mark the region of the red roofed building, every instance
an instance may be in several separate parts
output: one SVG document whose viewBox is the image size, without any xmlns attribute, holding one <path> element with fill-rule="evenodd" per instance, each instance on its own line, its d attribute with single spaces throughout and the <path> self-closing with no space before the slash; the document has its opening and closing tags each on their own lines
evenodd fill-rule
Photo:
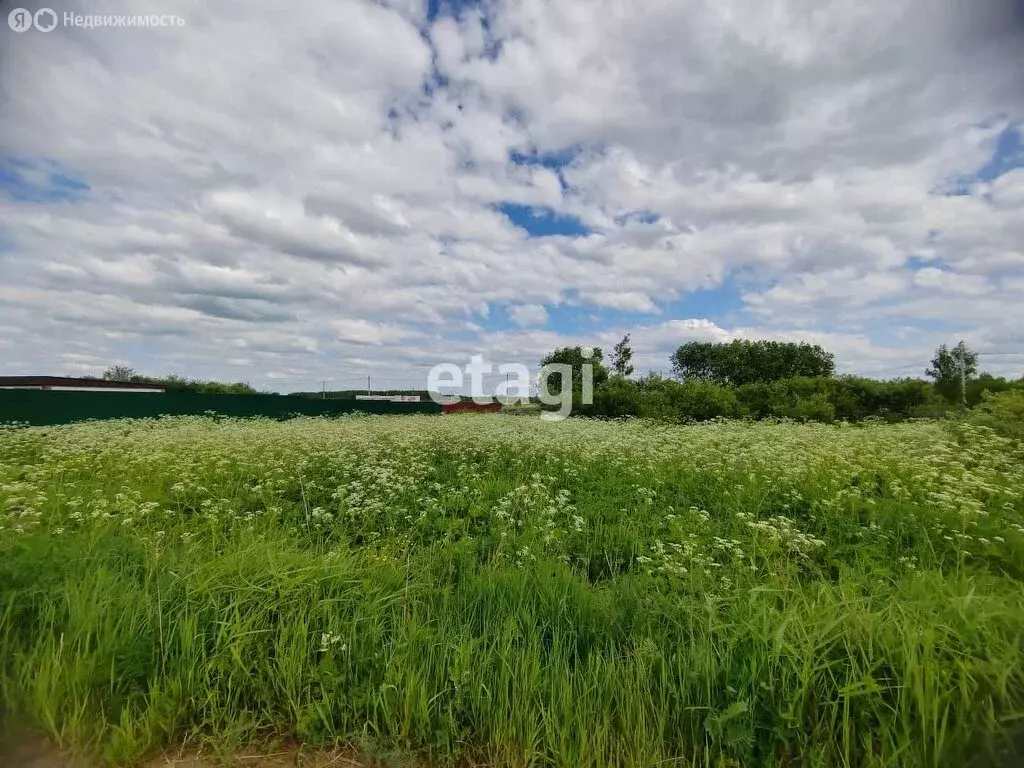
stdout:
<svg viewBox="0 0 1024 768">
<path fill-rule="evenodd" d="M 502 407 L 502 403 L 494 402 L 481 404 L 471 401 L 461 401 L 441 405 L 442 412 L 446 414 L 450 413 L 469 412 L 500 412 Z"/>
</svg>

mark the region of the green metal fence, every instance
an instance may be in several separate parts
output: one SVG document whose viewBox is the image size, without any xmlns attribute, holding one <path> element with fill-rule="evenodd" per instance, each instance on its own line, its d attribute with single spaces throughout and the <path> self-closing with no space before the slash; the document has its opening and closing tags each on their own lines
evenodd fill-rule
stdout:
<svg viewBox="0 0 1024 768">
<path fill-rule="evenodd" d="M 146 418 L 167 415 L 190 415 L 212 412 L 223 416 L 242 417 L 260 416 L 284 419 L 299 415 L 332 416 L 356 412 L 381 414 L 441 413 L 441 406 L 433 402 L 401 403 L 386 401 L 372 401 L 317 399 L 271 395 L 198 394 L 177 392 L 151 393 L 15 390 L 0 390 L 0 423 L 19 422 L 35 426 L 61 424 L 91 419 Z"/>
</svg>

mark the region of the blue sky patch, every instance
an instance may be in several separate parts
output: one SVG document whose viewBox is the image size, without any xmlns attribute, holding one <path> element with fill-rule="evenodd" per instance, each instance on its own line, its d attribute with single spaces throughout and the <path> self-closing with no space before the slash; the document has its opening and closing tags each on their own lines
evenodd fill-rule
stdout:
<svg viewBox="0 0 1024 768">
<path fill-rule="evenodd" d="M 706 290 L 696 290 L 672 301 L 657 303 L 660 312 L 638 312 L 596 306 L 581 300 L 574 292 L 558 305 L 544 304 L 549 319 L 543 324 L 528 327 L 552 331 L 569 336 L 580 335 L 586 336 L 590 330 L 598 331 L 610 328 L 634 328 L 662 323 L 675 318 L 713 318 L 720 323 L 724 320 L 732 322 L 743 308 L 739 291 L 732 285 Z M 509 317 L 509 310 L 514 304 L 493 305 L 488 318 L 473 318 L 488 331 L 520 331 L 520 326 Z"/>
<path fill-rule="evenodd" d="M 928 259 L 915 255 L 911 255 L 905 261 L 904 266 L 911 270 L 915 270 L 927 267 L 933 267 L 940 266 L 939 262 L 933 259 Z M 936 242 L 938 238 L 930 239 L 929 242 Z"/>
<path fill-rule="evenodd" d="M 620 226 L 633 223 L 646 224 L 653 224 L 660 220 L 661 216 L 656 212 L 647 210 L 634 211 L 615 217 L 615 222 Z"/>
<path fill-rule="evenodd" d="M 447 16 L 458 18 L 465 9 L 482 6 L 477 0 L 428 0 L 427 17 L 428 21 L 433 22 L 438 18 L 442 16 Z"/>
<path fill-rule="evenodd" d="M 557 235 L 576 237 L 589 235 L 591 231 L 576 217 L 571 215 L 558 213 L 549 208 L 512 203 L 501 203 L 496 206 L 497 210 L 506 215 L 513 224 L 524 230 L 532 237 L 539 237 Z"/>
<path fill-rule="evenodd" d="M 993 155 L 989 162 L 973 174 L 975 178 L 982 181 L 991 181 L 1016 168 L 1024 167 L 1024 144 L 1022 144 L 1021 131 L 1024 124 L 1010 125 L 999 135 Z"/>
<path fill-rule="evenodd" d="M 1024 142 L 1022 142 L 1021 131 L 1024 127 L 1024 123 L 1016 123 L 1010 125 L 998 135 L 991 159 L 984 165 L 972 173 L 959 175 L 951 179 L 945 193 L 950 196 L 962 196 L 971 194 L 972 186 L 978 182 L 990 182 L 1010 171 L 1024 166 Z"/>
<path fill-rule="evenodd" d="M 671 318 L 714 317 L 719 322 L 725 320 L 732 321 L 735 313 L 742 311 L 744 307 L 739 288 L 735 285 L 730 283 L 716 288 L 694 290 L 673 301 L 664 303 L 660 305 L 667 317 Z"/>
<path fill-rule="evenodd" d="M 483 57 L 494 62 L 502 51 L 502 42 L 493 35 L 488 5 L 477 0 L 428 0 L 427 9 L 427 24 L 434 24 L 439 18 L 447 17 L 459 20 L 463 18 L 467 10 L 472 9 L 479 12 L 481 25 L 484 35 L 484 46 Z"/>
<path fill-rule="evenodd" d="M 46 160 L 31 160 L 16 158 L 7 158 L 0 161 L 0 195 L 20 203 L 41 204 L 59 202 L 74 202 L 84 199 L 90 187 L 84 182 L 59 169 L 56 163 Z"/>
<path fill-rule="evenodd" d="M 510 162 L 522 166 L 539 166 L 552 170 L 557 175 L 563 194 L 569 190 L 569 185 L 564 178 L 563 170 L 574 162 L 582 151 L 582 146 L 576 145 L 548 152 L 538 152 L 535 148 L 527 152 L 512 150 L 509 154 Z"/>
<path fill-rule="evenodd" d="M 557 171 L 571 164 L 582 151 L 581 147 L 573 146 L 549 152 L 539 152 L 535 149 L 528 152 L 514 150 L 510 151 L 510 161 L 518 165 L 539 165 Z"/>
</svg>

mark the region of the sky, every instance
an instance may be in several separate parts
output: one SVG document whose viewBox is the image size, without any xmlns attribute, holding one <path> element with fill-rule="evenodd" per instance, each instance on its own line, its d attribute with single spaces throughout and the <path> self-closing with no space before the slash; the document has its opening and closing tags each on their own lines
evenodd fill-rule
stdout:
<svg viewBox="0 0 1024 768">
<path fill-rule="evenodd" d="M 670 352 L 685 341 L 763 338 L 819 343 L 835 353 L 838 370 L 884 378 L 921 374 L 936 345 L 963 339 L 982 353 L 981 368 L 1003 375 L 1024 375 L 1024 279 L 1024 0 L 522 0 L 515 2 L 380 0 L 51 2 L 61 23 L 52 31 L 0 29 L 0 374 L 96 375 L 115 363 L 149 374 L 243 381 L 269 391 L 359 388 L 422 387 L 434 363 L 468 364 L 471 355 L 534 366 L 547 351 L 565 345 L 611 346 L 630 332 L 638 371 L 667 371 Z M 158 27 L 65 25 L 65 15 L 173 14 L 185 23 Z"/>
</svg>

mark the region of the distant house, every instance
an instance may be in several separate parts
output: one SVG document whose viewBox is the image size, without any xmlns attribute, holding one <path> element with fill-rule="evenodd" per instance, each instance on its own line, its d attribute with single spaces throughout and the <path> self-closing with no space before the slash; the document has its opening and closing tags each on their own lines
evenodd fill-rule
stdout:
<svg viewBox="0 0 1024 768">
<path fill-rule="evenodd" d="M 471 401 L 460 401 L 456 402 L 442 404 L 442 412 L 446 414 L 452 413 L 473 412 L 492 412 L 496 413 L 502 411 L 502 405 L 500 402 L 478 403 Z"/>
<path fill-rule="evenodd" d="M 46 376 L 0 376 L 0 389 L 42 390 L 47 391 L 94 391 L 144 393 L 165 393 L 165 387 L 146 383 L 138 383 L 111 381 L 102 379 Z"/>
<path fill-rule="evenodd" d="M 418 402 L 422 401 L 419 395 L 377 395 L 367 394 L 365 395 L 359 394 L 355 396 L 355 400 L 368 401 L 408 402 Z"/>
</svg>

